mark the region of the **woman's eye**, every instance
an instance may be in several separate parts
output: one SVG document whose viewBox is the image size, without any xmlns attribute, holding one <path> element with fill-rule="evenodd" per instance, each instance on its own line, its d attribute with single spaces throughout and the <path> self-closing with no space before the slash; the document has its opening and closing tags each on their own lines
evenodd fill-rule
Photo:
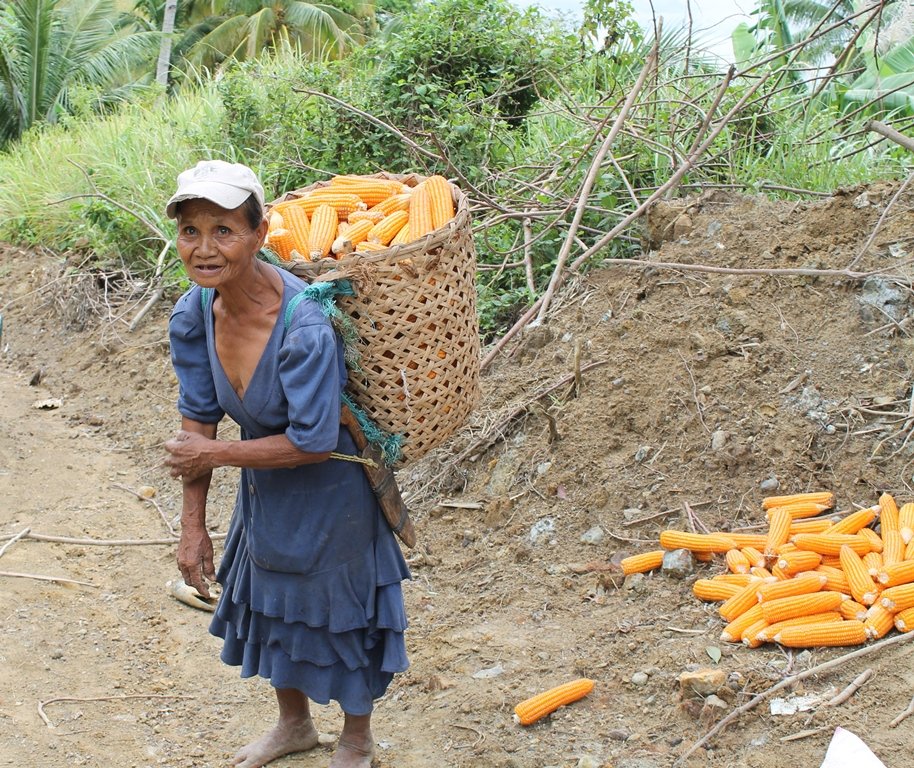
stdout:
<svg viewBox="0 0 914 768">
<path fill-rule="evenodd" d="M 226 235 L 230 232 L 229 228 L 224 226 L 220 226 L 218 229 L 218 233 L 221 235 Z"/>
</svg>

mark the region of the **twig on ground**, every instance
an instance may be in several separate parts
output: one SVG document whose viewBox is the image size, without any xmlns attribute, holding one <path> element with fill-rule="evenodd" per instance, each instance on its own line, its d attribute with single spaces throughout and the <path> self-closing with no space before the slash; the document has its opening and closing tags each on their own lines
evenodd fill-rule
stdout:
<svg viewBox="0 0 914 768">
<path fill-rule="evenodd" d="M 0 550 L 0 557 L 14 544 L 29 533 L 30 529 L 31 528 L 27 527 L 21 531 L 10 539 L 7 542 Z"/>
<path fill-rule="evenodd" d="M 58 697 L 46 700 L 39 700 L 37 707 L 38 715 L 48 728 L 56 728 L 45 713 L 45 707 L 53 703 L 74 702 L 78 703 L 112 701 L 121 701 L 135 699 L 161 699 L 184 700 L 193 700 L 198 697 L 187 695 L 149 694 L 123 694 L 125 695 L 90 697 Z"/>
<path fill-rule="evenodd" d="M 125 485 L 118 483 L 113 483 L 112 487 L 127 491 L 133 495 L 139 500 L 153 505 L 167 528 L 170 535 L 175 537 L 179 534 L 174 530 L 173 526 L 158 503 L 154 498 L 144 496 L 137 491 Z"/>
<path fill-rule="evenodd" d="M 687 502 L 683 501 L 682 504 L 691 528 L 694 532 L 697 526 L 699 528 L 705 533 L 710 533 L 710 530 L 703 522 L 693 510 L 691 506 Z"/>
<path fill-rule="evenodd" d="M 835 707 L 844 703 L 861 687 L 874 675 L 873 670 L 868 668 L 854 679 L 845 689 L 825 703 L 824 706 L 829 707 Z"/>
<path fill-rule="evenodd" d="M 99 585 L 94 584 L 62 577 L 48 576 L 44 575 L 4 571 L 0 571 L 0 577 L 21 578 L 59 583 L 63 585 L 77 585 L 95 588 Z"/>
<path fill-rule="evenodd" d="M 914 698 L 912 698 L 905 710 L 904 710 L 890 722 L 889 727 L 892 728 L 896 727 L 908 717 L 914 714 Z"/>
<path fill-rule="evenodd" d="M 846 269 L 850 271 L 854 269 L 867 252 L 874 241 L 884 222 L 889 212 L 895 203 L 908 187 L 914 179 L 914 174 L 910 174 L 905 180 L 886 205 L 879 218 L 873 230 L 865 243 L 853 260 L 848 265 Z"/>
<path fill-rule="evenodd" d="M 23 535 L 22 540 L 29 540 L 87 546 L 135 546 L 158 545 L 172 545 L 178 543 L 179 538 L 145 539 L 114 539 L 110 540 L 100 539 L 75 538 L 62 536 L 31 533 Z M 210 539 L 215 540 L 224 539 L 226 534 L 210 533 Z M 13 536 L 0 536 L 0 540 L 8 540 Z"/>
<path fill-rule="evenodd" d="M 691 369 L 683 354 L 677 350 L 678 353 L 685 367 L 691 382 L 693 400 L 701 423 L 706 432 L 711 433 L 711 431 L 704 420 L 703 411 L 698 396 L 697 384 Z"/>
<path fill-rule="evenodd" d="M 683 764 L 688 757 L 741 716 L 775 693 L 815 675 L 820 674 L 845 665 L 849 661 L 873 654 L 892 646 L 903 644 L 914 639 L 914 631 L 884 639 L 872 645 L 863 647 L 788 677 L 755 696 L 745 704 L 732 711 L 703 736 L 691 745 L 673 764 L 674 768 Z"/>
</svg>

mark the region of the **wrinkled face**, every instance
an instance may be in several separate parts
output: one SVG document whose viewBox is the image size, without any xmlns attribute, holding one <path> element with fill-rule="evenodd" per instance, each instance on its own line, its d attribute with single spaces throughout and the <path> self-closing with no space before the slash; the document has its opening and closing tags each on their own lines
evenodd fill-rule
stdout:
<svg viewBox="0 0 914 768">
<path fill-rule="evenodd" d="M 177 249 L 189 277 L 198 284 L 205 287 L 217 287 L 247 276 L 253 264 L 254 256 L 263 245 L 268 223 L 264 220 L 256 229 L 252 229 L 242 208 L 227 210 L 203 198 L 184 201 L 179 204 L 176 219 L 178 228 Z"/>
</svg>

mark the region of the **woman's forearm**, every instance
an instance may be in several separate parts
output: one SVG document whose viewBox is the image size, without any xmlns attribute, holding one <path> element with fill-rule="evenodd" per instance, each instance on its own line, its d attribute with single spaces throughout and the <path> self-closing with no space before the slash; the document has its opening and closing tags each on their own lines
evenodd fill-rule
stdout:
<svg viewBox="0 0 914 768">
<path fill-rule="evenodd" d="M 325 461 L 330 456 L 330 452 L 313 453 L 301 451 L 292 444 L 284 434 L 259 438 L 228 441 L 218 440 L 211 443 L 215 466 L 229 466 L 256 469 L 288 468 Z"/>
</svg>

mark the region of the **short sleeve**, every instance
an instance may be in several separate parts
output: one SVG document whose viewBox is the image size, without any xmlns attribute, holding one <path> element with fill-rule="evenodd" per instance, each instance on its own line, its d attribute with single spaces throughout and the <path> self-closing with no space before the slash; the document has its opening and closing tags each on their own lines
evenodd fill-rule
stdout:
<svg viewBox="0 0 914 768">
<path fill-rule="evenodd" d="M 201 290 L 195 286 L 180 298 L 173 309 L 169 323 L 169 333 L 171 360 L 179 383 L 178 410 L 183 416 L 202 423 L 217 423 L 223 418 L 224 412 L 218 403 L 206 339 L 205 324 L 201 301 Z"/>
<path fill-rule="evenodd" d="M 341 378 L 339 360 L 341 353 L 336 335 L 329 323 L 321 321 L 301 325 L 288 330 L 280 353 L 279 376 L 288 404 L 289 425 L 285 434 L 293 445 L 301 451 L 318 453 L 335 450 L 339 438 Z"/>
</svg>

